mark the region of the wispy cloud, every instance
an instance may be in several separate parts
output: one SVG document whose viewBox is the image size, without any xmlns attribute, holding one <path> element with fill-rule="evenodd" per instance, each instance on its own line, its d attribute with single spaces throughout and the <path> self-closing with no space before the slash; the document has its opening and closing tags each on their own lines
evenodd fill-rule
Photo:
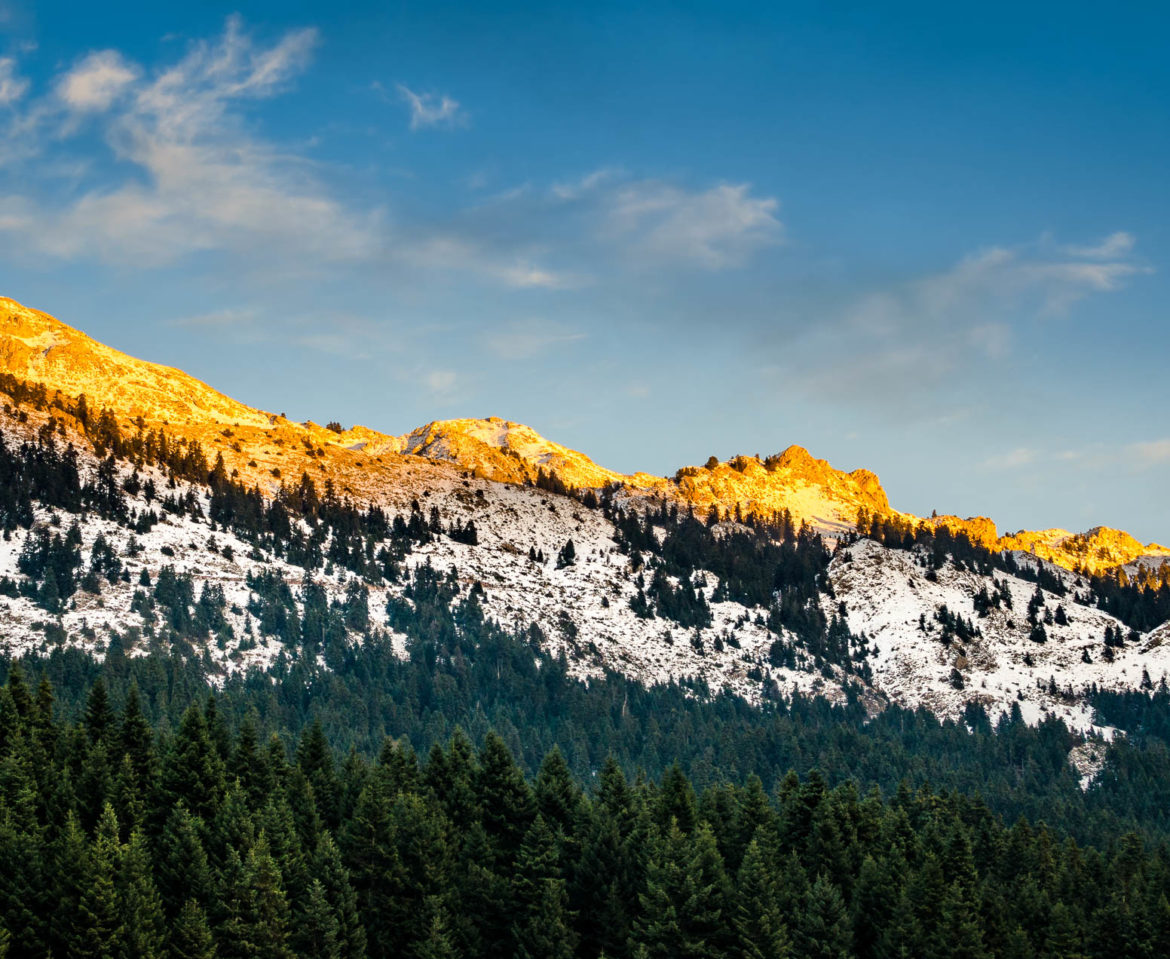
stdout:
<svg viewBox="0 0 1170 959">
<path fill-rule="evenodd" d="M 1115 475 L 1120 471 L 1133 473 L 1143 471 L 1162 464 L 1170 464 L 1170 438 L 1138 442 L 1092 441 L 1079 446 L 1058 448 L 1044 446 L 1042 440 L 1037 446 L 1020 446 L 1013 449 L 988 455 L 978 465 L 981 470 L 1007 472 L 1031 468 L 1042 473 L 1066 469 L 1073 463 L 1079 471 L 1106 471 Z"/>
<path fill-rule="evenodd" d="M 451 249 L 450 236 L 442 238 L 448 252 L 483 251 L 471 237 L 482 236 L 497 267 L 506 250 L 522 264 L 539 264 L 535 270 L 509 268 L 498 273 L 509 285 L 554 288 L 579 287 L 601 275 L 613 277 L 654 272 L 729 270 L 746 265 L 758 252 L 783 240 L 783 227 L 777 216 L 778 199 L 757 194 L 749 184 L 724 184 L 696 187 L 654 179 L 634 178 L 615 167 L 604 167 L 575 178 L 555 181 L 546 187 L 525 183 L 495 192 L 464 211 L 456 230 L 464 238 L 459 250 Z M 560 265 L 554 272 L 546 265 L 551 259 Z"/>
<path fill-rule="evenodd" d="M 571 201 L 592 193 L 605 183 L 613 181 L 621 176 L 621 171 L 611 167 L 603 167 L 577 178 L 554 183 L 551 189 L 552 194 L 560 200 Z"/>
<path fill-rule="evenodd" d="M 721 184 L 706 190 L 694 192 L 657 181 L 640 181 L 622 185 L 607 198 L 607 219 L 610 230 L 644 255 L 656 260 L 686 261 L 707 269 L 718 270 L 741 265 L 755 252 L 779 241 L 782 235 L 781 223 L 777 218 L 778 202 L 775 198 L 753 196 L 748 184 Z"/>
<path fill-rule="evenodd" d="M 794 337 L 786 330 L 785 348 L 791 356 L 822 355 L 826 361 L 810 366 L 786 362 L 776 371 L 782 379 L 800 384 L 817 393 L 853 401 L 859 396 L 876 399 L 903 414 L 942 384 L 952 384 L 986 363 L 1001 361 L 1010 356 L 1020 323 L 1059 316 L 1085 297 L 1120 291 L 1131 278 L 1152 271 L 1133 255 L 1134 240 L 1129 235 L 1115 234 L 1092 247 L 1093 257 L 1075 255 L 1046 241 L 1022 247 L 990 247 L 965 256 L 950 268 L 891 287 L 869 291 L 818 318 Z"/>
<path fill-rule="evenodd" d="M 483 341 L 488 350 L 499 358 L 512 360 L 526 360 L 540 356 L 557 347 L 584 340 L 586 335 L 552 321 L 534 318 L 514 321 L 500 328 L 488 332 L 483 336 Z"/>
<path fill-rule="evenodd" d="M 136 65 L 126 61 L 118 51 L 106 50 L 92 53 L 59 78 L 56 89 L 58 96 L 70 110 L 78 112 L 99 112 L 107 110 L 138 78 L 141 71 Z"/>
<path fill-rule="evenodd" d="M 116 50 L 93 50 L 49 77 L 44 94 L 32 98 L 15 62 L 0 60 L 0 97 L 8 100 L 7 116 L 0 115 L 0 170 L 12 174 L 0 182 L 0 243 L 14 256 L 43 261 L 96 261 L 142 271 L 199 261 L 210 269 L 228 261 L 234 276 L 321 275 L 340 269 L 383 269 L 412 281 L 431 272 L 459 274 L 505 290 L 543 292 L 573 290 L 646 272 L 717 271 L 742 266 L 761 250 L 783 239 L 777 200 L 743 184 L 686 184 L 633 176 L 609 166 L 544 186 L 523 184 L 435 216 L 388 210 L 394 199 L 364 204 L 348 199 L 339 169 L 267 136 L 253 104 L 288 92 L 309 67 L 319 36 L 309 27 L 261 41 L 234 15 L 218 36 L 192 43 L 158 65 L 138 63 Z M 410 106 L 412 128 L 459 125 L 467 115 L 455 98 L 403 87 L 389 92 Z"/>
<path fill-rule="evenodd" d="M 252 258 L 300 253 L 321 261 L 370 257 L 379 245 L 378 214 L 347 209 L 310 175 L 307 166 L 249 130 L 237 108 L 243 101 L 270 98 L 284 89 L 307 65 L 318 36 L 313 29 L 291 31 L 270 45 L 257 44 L 233 15 L 218 40 L 193 44 L 180 60 L 150 75 L 112 50 L 93 53 L 58 77 L 53 96 L 67 115 L 87 114 L 98 119 L 112 158 L 132 170 L 121 182 L 104 182 L 62 205 L 24 193 L 0 195 L 0 230 L 20 233 L 27 246 L 58 258 L 93 258 L 136 265 L 161 265 L 200 251 L 238 251 Z M 32 111 L 44 126 L 49 106 L 40 102 Z"/>
<path fill-rule="evenodd" d="M 410 113 L 410 129 L 415 130 L 431 127 L 453 127 L 466 123 L 467 115 L 458 102 L 448 95 L 428 92 L 419 94 L 401 83 L 396 86 L 400 97 L 408 106 Z"/>
<path fill-rule="evenodd" d="M 1149 466 L 1166 462 L 1170 462 L 1170 438 L 1131 444 L 1128 449 L 1140 465 Z"/>
<path fill-rule="evenodd" d="M 1110 259 L 1126 256 L 1132 252 L 1136 242 L 1135 237 L 1130 233 L 1123 231 L 1117 231 L 1107 236 L 1097 244 L 1085 246 L 1071 245 L 1065 248 L 1070 255 L 1090 259 Z"/>
<path fill-rule="evenodd" d="M 28 80 L 18 75 L 16 61 L 10 57 L 0 57 L 0 107 L 10 106 L 20 100 L 28 90 L 29 84 Z"/>
<path fill-rule="evenodd" d="M 984 469 L 994 471 L 1008 471 L 1018 469 L 1035 463 L 1038 456 L 1037 450 L 1026 447 L 1019 447 L 1004 453 L 994 454 L 985 458 L 980 465 Z"/>
<path fill-rule="evenodd" d="M 473 231 L 462 232 L 456 228 L 429 237 L 421 236 L 396 251 L 396 255 L 409 263 L 429 270 L 468 273 L 514 289 L 567 289 L 582 285 L 583 277 L 538 265 L 531 243 L 489 243 L 478 238 Z"/>
</svg>

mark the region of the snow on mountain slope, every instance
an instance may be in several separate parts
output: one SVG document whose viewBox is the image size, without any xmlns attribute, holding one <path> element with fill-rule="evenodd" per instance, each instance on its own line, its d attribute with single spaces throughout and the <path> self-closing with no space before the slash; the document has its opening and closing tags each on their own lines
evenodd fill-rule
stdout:
<svg viewBox="0 0 1170 959">
<path fill-rule="evenodd" d="M 1058 715 L 1075 726 L 1084 727 L 1091 717 L 1077 697 L 1088 687 L 1138 689 L 1146 673 L 1154 684 L 1170 673 L 1170 624 L 1118 649 L 1107 650 L 1103 642 L 1106 627 L 1127 629 L 1103 611 L 1076 603 L 1073 591 L 1062 597 L 1046 592 L 1040 619 L 1062 607 L 1067 624 L 1045 623 L 1046 643 L 1033 642 L 1026 614 L 1037 585 L 1005 574 L 986 577 L 948 563 L 928 578 L 927 557 L 862 540 L 840 550 L 829 568 L 837 599 L 846 603 L 851 630 L 865 633 L 877 650 L 872 662 L 875 685 L 896 702 L 912 706 L 924 706 L 939 714 L 955 714 L 965 702 L 981 702 L 994 714 L 1017 702 L 1024 716 L 1033 722 L 1046 712 Z M 974 624 L 982 635 L 969 641 L 942 642 L 943 629 L 935 616 L 943 606 Z M 1001 607 L 980 618 L 973 599 L 984 587 L 993 595 L 999 585 L 1011 593 L 1011 608 Z M 955 669 L 963 681 L 961 687 L 953 679 Z M 1070 587 L 1076 578 L 1065 573 Z"/>
<path fill-rule="evenodd" d="M 1030 720 L 1050 711 L 1083 728 L 1091 719 L 1080 695 L 1087 685 L 1136 689 L 1146 676 L 1158 683 L 1170 668 L 1170 622 L 1121 648 L 1105 650 L 1105 628 L 1128 633 L 1113 617 L 1066 597 L 1046 596 L 1040 615 L 1063 613 L 1046 626 L 1047 642 L 1033 643 L 1026 610 L 1036 587 L 1009 576 L 984 577 L 949 563 L 929 575 L 922 556 L 849 539 L 858 510 L 919 523 L 893 510 L 876 476 L 865 469 L 844 473 L 796 446 L 770 458 L 744 457 L 679 470 L 674 478 L 618 474 L 520 424 L 497 419 L 436 421 L 398 438 L 361 427 L 346 430 L 296 423 L 237 403 L 185 374 L 127 357 L 38 312 L 0 299 L 0 369 L 74 396 L 85 392 L 92 412 L 109 405 L 129 435 L 137 418 L 175 438 L 199 443 L 210 463 L 222 456 L 227 472 L 270 496 L 308 474 L 320 488 L 399 514 L 437 509 L 444 527 L 473 520 L 479 536 L 474 547 L 444 535 L 414 548 L 405 562 L 456 570 L 464 596 L 481 583 L 486 614 L 508 627 L 540 626 L 550 652 L 564 653 L 575 676 L 589 677 L 614 669 L 649 683 L 694 677 L 752 700 L 799 690 L 840 698 L 846 674 L 797 650 L 791 669 L 770 663 L 773 642 L 796 638 L 767 631 L 767 610 L 713 601 L 718 580 L 708 572 L 703 590 L 715 622 L 698 632 L 662 619 L 640 619 L 630 607 L 638 589 L 635 562 L 616 547 L 614 526 L 601 511 L 530 485 L 541 470 L 579 489 L 608 487 L 618 504 L 637 510 L 669 502 L 704 516 L 714 507 L 730 530 L 737 512 L 768 515 L 782 510 L 843 543 L 829 569 L 836 597 L 821 600 L 830 618 L 844 601 L 850 629 L 870 638 L 873 696 L 950 715 L 971 700 L 1000 711 L 1016 703 Z M 72 643 L 101 656 L 112 630 L 138 629 L 134 655 L 151 646 L 150 619 L 131 609 L 143 570 L 153 583 L 166 565 L 194 577 L 197 595 L 205 582 L 225 590 L 227 629 L 200 650 L 221 673 L 271 665 L 284 651 L 274 638 L 260 636 L 250 612 L 249 575 L 273 570 L 299 594 L 306 586 L 305 571 L 180 511 L 132 540 L 129 530 L 90 516 L 80 525 L 85 558 L 99 534 L 112 544 L 131 575 L 94 593 L 78 592 L 58 619 L 24 596 L 0 596 L 0 648 L 16 652 Z M 1170 551 L 1102 527 L 1077 535 L 1059 529 L 1000 538 L 991 519 L 941 516 L 924 522 L 961 531 L 991 549 L 1012 549 L 1021 567 L 1101 568 L 1126 562 L 1130 573 L 1160 564 Z M 1 395 L 0 431 L 15 441 L 34 437 L 50 417 Z M 386 628 L 386 600 L 405 596 L 402 584 L 365 584 L 374 628 Z M 935 615 L 942 606 L 978 626 L 981 636 L 947 643 Z M 29 532 L 18 529 L 0 544 L 0 575 L 23 582 L 16 563 Z M 81 425 L 65 402 L 51 410 L 57 433 L 87 451 Z M 351 574 L 328 567 L 312 575 L 335 600 L 344 598 Z M 1011 596 L 1011 607 L 977 616 L 973 598 L 982 590 Z M 75 517 L 41 509 L 33 526 L 65 530 Z M 578 558 L 559 570 L 553 559 L 571 538 Z M 85 471 L 97 468 L 92 454 L 80 454 Z M 206 516 L 206 489 L 193 492 Z M 140 494 L 131 508 L 149 508 Z M 167 477 L 153 473 L 160 490 Z"/>
<path fill-rule="evenodd" d="M 639 619 L 629 605 L 638 588 L 630 557 L 617 550 L 612 522 L 572 498 L 464 474 L 449 466 L 418 459 L 381 501 L 391 513 L 437 509 L 444 525 L 474 521 L 479 540 L 474 547 L 442 535 L 410 552 L 406 565 L 456 569 L 463 596 L 479 583 L 486 615 L 509 627 L 540 626 L 549 652 L 565 654 L 572 674 L 586 678 L 612 669 L 651 684 L 698 676 L 712 689 L 727 689 L 751 700 L 798 691 L 841 699 L 844 674 L 799 652 L 793 669 L 771 665 L 769 653 L 776 636 L 763 625 L 767 610 L 713 600 L 718 578 L 708 572 L 704 589 L 715 622 L 698 632 L 662 619 Z M 1084 729 L 1092 719 L 1079 695 L 1089 683 L 1112 688 L 1137 688 L 1146 674 L 1156 683 L 1170 670 L 1170 623 L 1115 651 L 1114 662 L 1105 661 L 1104 628 L 1122 625 L 1100 610 L 1047 594 L 1040 617 L 1062 606 L 1068 625 L 1049 624 L 1047 643 L 1031 643 L 1025 613 L 1036 586 L 1019 578 L 981 576 L 948 563 L 929 577 L 924 557 L 862 540 L 840 547 L 829 568 L 835 596 L 822 599 L 828 617 L 844 602 L 850 629 L 869 638 L 875 707 L 882 697 L 949 717 L 970 701 L 983 702 L 993 714 L 1016 703 L 1032 722 L 1051 712 Z M 128 654 L 141 655 L 152 647 L 152 626 L 132 608 L 143 569 L 153 584 L 166 565 L 194 577 L 196 597 L 207 582 L 225 590 L 227 630 L 194 650 L 222 673 L 270 666 L 286 651 L 274 637 L 262 637 L 250 609 L 249 574 L 275 570 L 300 599 L 306 573 L 197 517 L 164 513 L 162 522 L 141 535 L 91 515 L 80 526 L 85 560 L 99 534 L 112 545 L 129 572 L 126 582 L 104 583 L 98 593 L 77 592 L 58 619 L 25 597 L 0 596 L 0 647 L 9 652 L 46 651 L 63 642 L 102 656 L 112 630 L 137 638 Z M 41 509 L 31 532 L 18 529 L 0 544 L 0 575 L 23 581 L 16 563 L 25 541 L 45 525 L 64 534 L 76 516 Z M 982 637 L 943 645 L 935 614 L 944 605 L 981 629 Z M 13 409 L 0 413 L 0 428 L 10 442 L 34 436 L 48 416 Z M 373 628 L 387 629 L 386 600 L 405 597 L 403 584 L 366 584 Z M 342 601 L 351 575 L 330 565 L 312 575 L 333 600 Z M 993 609 L 985 619 L 977 616 L 972 598 L 982 589 L 1011 594 L 1011 609 Z M 553 558 L 570 538 L 576 548 L 577 562 L 559 570 Z M 144 468 L 139 475 L 165 490 L 166 477 Z M 87 474 L 98 465 L 89 453 L 79 456 Z M 150 506 L 141 493 L 130 502 L 136 512 Z M 207 493 L 195 487 L 196 497 L 206 515 Z M 405 637 L 398 636 L 395 647 L 405 655 Z M 544 554 L 545 562 L 530 560 L 530 551 Z"/>
<path fill-rule="evenodd" d="M 406 561 L 411 568 L 427 563 L 442 572 L 455 568 L 465 597 L 476 583 L 483 585 L 485 614 L 506 626 L 520 628 L 536 623 L 545 633 L 549 652 L 566 654 L 571 674 L 587 678 L 612 669 L 651 684 L 691 677 L 702 678 L 713 690 L 728 689 L 756 702 L 768 682 L 785 695 L 797 690 L 840 698 L 840 686 L 799 660 L 797 669 L 774 667 L 768 661 L 769 646 L 777 638 L 755 620 L 764 613 L 730 602 L 712 603 L 713 625 L 703 630 L 685 630 L 668 621 L 639 619 L 629 606 L 636 591 L 629 558 L 615 550 L 613 525 L 601 514 L 567 497 L 463 475 L 452 469 L 427 469 L 403 472 L 393 494 L 382 501 L 391 512 L 409 512 L 413 500 L 426 512 L 436 507 L 444 524 L 475 522 L 479 544 L 471 546 L 440 535 L 429 544 L 415 546 Z M 196 597 L 207 582 L 224 589 L 230 636 L 210 641 L 202 650 L 222 674 L 272 665 L 283 650 L 276 638 L 262 636 L 247 609 L 252 596 L 247 576 L 273 570 L 292 587 L 299 603 L 306 572 L 256 548 L 203 518 L 165 513 L 161 522 L 147 533 L 132 534 L 126 527 L 91 516 L 79 524 L 85 563 L 99 535 L 112 545 L 129 574 L 127 582 L 102 583 L 100 593 L 77 592 L 59 618 L 48 614 L 30 598 L 0 596 L 0 648 L 9 653 L 46 652 L 60 642 L 103 656 L 112 630 L 136 629 L 140 639 L 127 653 L 140 656 L 151 648 L 149 621 L 131 608 L 143 569 L 153 584 L 164 566 L 194 577 Z M 26 540 L 43 527 L 64 534 L 77 516 L 41 509 L 31 530 L 16 529 L 0 546 L 0 575 L 24 581 L 16 563 Z M 404 596 L 405 584 L 366 585 L 373 628 L 387 628 L 386 600 Z M 11 443 L 32 437 L 47 418 L 32 411 L 22 423 L 14 410 L 0 414 L 0 429 Z M 333 600 L 342 601 L 351 575 L 330 566 L 312 576 Z M 578 555 L 575 564 L 558 570 L 553 559 L 570 538 Z M 139 475 L 165 491 L 168 482 L 162 474 L 145 468 Z M 135 512 L 153 507 L 142 492 L 129 500 Z M 206 516 L 207 492 L 180 484 L 178 494 L 192 488 Z M 87 475 L 98 466 L 88 453 L 79 457 Z M 549 558 L 543 563 L 529 560 L 530 548 Z M 396 638 L 396 649 L 406 654 L 404 637 Z M 707 596 L 713 593 L 718 580 L 710 575 Z"/>
<path fill-rule="evenodd" d="M 1127 534 L 1101 526 L 1081 535 L 1052 529 L 997 538 L 995 524 L 988 518 L 937 517 L 927 521 L 893 510 L 877 476 L 868 470 L 840 471 L 795 445 L 768 459 L 738 456 L 725 463 L 683 467 L 670 479 L 639 472 L 628 476 L 602 467 L 583 454 L 546 439 L 528 427 L 496 418 L 435 421 L 400 437 L 359 426 L 338 431 L 310 422 L 300 423 L 239 403 L 181 371 L 139 360 L 99 343 L 50 316 L 0 296 L 0 368 L 22 380 L 39 382 L 72 398 L 84 393 L 91 408 L 111 407 L 125 428 L 140 417 L 147 428 L 165 429 L 169 436 L 198 441 L 212 460 L 221 455 L 229 472 L 271 494 L 306 470 L 321 482 L 330 478 L 338 490 L 366 502 L 395 499 L 395 489 L 423 470 L 452 470 L 517 484 L 531 483 L 542 469 L 568 486 L 588 489 L 619 484 L 624 501 L 645 503 L 665 499 L 705 514 L 714 506 L 723 516 L 743 513 L 765 515 L 787 509 L 796 522 L 810 524 L 833 536 L 853 528 L 859 510 L 961 530 L 990 548 L 1028 551 L 1070 569 L 1086 568 L 1095 573 L 1122 564 L 1170 558 L 1170 548 L 1142 544 Z"/>
</svg>

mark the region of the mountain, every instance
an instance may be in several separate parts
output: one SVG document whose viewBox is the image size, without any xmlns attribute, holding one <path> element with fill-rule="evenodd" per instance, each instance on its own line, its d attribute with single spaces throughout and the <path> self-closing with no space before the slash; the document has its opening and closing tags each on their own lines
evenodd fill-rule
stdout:
<svg viewBox="0 0 1170 959">
<path fill-rule="evenodd" d="M 615 484 L 634 499 L 666 499 L 705 515 L 713 508 L 723 515 L 790 512 L 794 520 L 834 534 L 852 528 L 860 509 L 962 531 L 990 549 L 1026 551 L 1063 567 L 1094 572 L 1144 560 L 1170 557 L 1170 548 L 1140 542 L 1127 533 L 1101 526 L 1077 535 L 1063 530 L 1023 531 L 999 537 L 992 519 L 945 516 L 924 520 L 894 511 L 877 476 L 865 468 L 844 473 L 797 445 L 766 459 L 742 456 L 679 469 L 672 479 L 641 473 L 627 475 L 599 466 L 586 455 L 552 442 L 525 425 L 495 418 L 434 421 L 400 437 L 359 426 L 337 432 L 311 422 L 301 423 L 239 403 L 182 371 L 136 359 L 104 345 L 47 314 L 0 297 L 0 368 L 21 380 L 41 383 L 70 397 L 84 394 L 92 408 L 110 407 L 125 424 L 140 418 L 147 426 L 164 427 L 170 434 L 198 440 L 212 454 L 222 454 L 229 469 L 273 491 L 281 479 L 311 468 L 337 478 L 342 489 L 371 500 L 395 485 L 405 457 L 445 463 L 490 480 L 517 484 L 532 483 L 543 472 L 571 489 L 599 489 Z"/>
<path fill-rule="evenodd" d="M 307 621 L 314 589 L 349 615 L 336 641 L 360 643 L 362 631 L 381 631 L 407 656 L 411 640 L 397 617 L 418 614 L 418 584 L 437 570 L 495 621 L 566 659 L 571 674 L 586 678 L 614 670 L 650 684 L 682 681 L 760 701 L 801 691 L 841 701 L 858 691 L 872 710 L 889 701 L 951 715 L 973 701 L 996 713 L 1017 705 L 1033 721 L 1051 712 L 1082 728 L 1093 721 L 1090 688 L 1130 690 L 1170 675 L 1168 550 L 1102 526 L 1083 534 L 1049 531 L 1000 536 L 990 518 L 919 517 L 894 510 L 877 476 L 863 468 L 845 473 L 795 445 L 769 458 L 745 457 L 681 468 L 673 477 L 616 473 L 520 424 L 494 418 L 435 421 L 399 437 L 364 428 L 301 423 L 238 403 L 185 373 L 131 358 L 40 312 L 0 299 L 0 370 L 7 395 L 0 425 L 15 499 L 4 512 L 7 537 L 0 552 L 0 640 L 10 653 L 46 651 L 63 642 L 101 657 L 113 636 L 135 656 L 166 640 L 199 654 L 220 677 L 316 653 L 289 623 Z M 76 482 L 61 457 L 59 443 L 77 449 Z M 854 532 L 860 514 L 869 518 L 865 538 Z M 1123 579 L 1088 574 L 1125 567 Z"/>
</svg>

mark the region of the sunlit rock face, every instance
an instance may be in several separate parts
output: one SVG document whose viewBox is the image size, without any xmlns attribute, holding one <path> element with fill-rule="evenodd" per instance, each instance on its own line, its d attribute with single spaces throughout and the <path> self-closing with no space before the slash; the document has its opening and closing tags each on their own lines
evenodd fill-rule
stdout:
<svg viewBox="0 0 1170 959">
<path fill-rule="evenodd" d="M 394 504 L 428 477 L 470 476 L 515 485 L 535 484 L 542 473 L 571 489 L 616 489 L 623 500 L 636 504 L 667 501 L 706 517 L 713 510 L 723 517 L 788 511 L 794 520 L 833 534 L 852 529 L 859 511 L 947 528 L 989 548 L 1026 552 L 1069 569 L 1095 572 L 1128 564 L 1154 564 L 1170 558 L 1170 548 L 1141 543 L 1129 534 L 1102 526 L 1078 535 L 1064 530 L 1024 531 L 1000 537 L 991 518 L 938 516 L 925 520 L 894 510 L 877 476 L 865 468 L 844 472 L 795 445 L 769 458 L 741 457 L 681 468 L 671 479 L 643 473 L 625 474 L 601 466 L 585 455 L 547 439 L 528 426 L 494 417 L 434 421 L 398 437 L 360 426 L 337 430 L 311 422 L 299 423 L 236 401 L 182 371 L 140 360 L 104 345 L 47 314 L 0 297 L 0 370 L 72 397 L 84 394 L 91 410 L 111 409 L 124 427 L 164 430 L 170 437 L 198 441 L 212 462 L 221 455 L 227 470 L 271 493 L 307 472 L 319 482 L 330 479 L 339 492 L 373 502 Z"/>
</svg>

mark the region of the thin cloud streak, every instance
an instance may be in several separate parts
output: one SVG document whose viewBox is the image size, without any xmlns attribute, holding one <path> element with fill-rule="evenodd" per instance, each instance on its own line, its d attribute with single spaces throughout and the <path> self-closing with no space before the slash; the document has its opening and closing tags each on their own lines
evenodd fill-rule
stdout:
<svg viewBox="0 0 1170 959">
<path fill-rule="evenodd" d="M 416 130 L 434 127 L 444 127 L 449 128 L 465 124 L 467 120 L 467 116 L 460 106 L 459 102 L 444 94 L 430 93 L 417 93 L 400 82 L 396 88 L 402 100 L 406 102 L 410 111 L 410 130 Z"/>
<path fill-rule="evenodd" d="M 1132 256 L 1133 237 L 1119 243 L 1115 235 L 1092 247 L 1099 259 L 1088 262 L 1047 250 L 1043 244 L 1019 247 L 990 247 L 964 257 L 949 269 L 895 286 L 866 292 L 800 330 L 784 329 L 784 356 L 802 359 L 802 363 L 782 360 L 772 373 L 775 380 L 818 396 L 851 404 L 864 397 L 869 408 L 907 416 L 938 392 L 947 392 L 990 365 L 1010 358 L 1020 325 L 1060 317 L 1086 297 L 1117 292 L 1132 278 L 1153 271 Z M 1099 255 L 1108 250 L 1124 252 L 1109 260 Z M 803 362 L 809 356 L 823 357 L 818 364 Z"/>
<path fill-rule="evenodd" d="M 582 341 L 586 338 L 585 334 L 565 327 L 559 323 L 536 319 L 512 321 L 503 327 L 486 333 L 483 338 L 484 345 L 493 355 L 505 360 L 529 360 L 546 354 L 554 348 Z"/>
</svg>

